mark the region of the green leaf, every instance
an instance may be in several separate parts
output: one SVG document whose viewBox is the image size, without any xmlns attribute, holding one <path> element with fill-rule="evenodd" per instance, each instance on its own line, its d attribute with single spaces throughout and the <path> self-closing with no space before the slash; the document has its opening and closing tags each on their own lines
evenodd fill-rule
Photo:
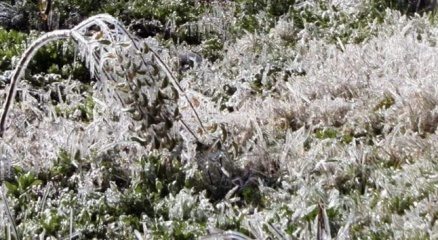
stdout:
<svg viewBox="0 0 438 240">
<path fill-rule="evenodd" d="M 162 88 L 162 89 L 167 87 L 169 84 L 169 80 L 167 76 L 163 79 L 163 80 L 161 88 Z"/>
<path fill-rule="evenodd" d="M 111 41 L 104 39 L 100 40 L 98 42 L 103 45 L 110 45 L 111 43 Z"/>
<path fill-rule="evenodd" d="M 18 186 L 15 184 L 11 183 L 7 181 L 4 181 L 4 183 L 8 191 L 8 194 L 15 195 L 17 195 L 18 191 Z"/>
</svg>

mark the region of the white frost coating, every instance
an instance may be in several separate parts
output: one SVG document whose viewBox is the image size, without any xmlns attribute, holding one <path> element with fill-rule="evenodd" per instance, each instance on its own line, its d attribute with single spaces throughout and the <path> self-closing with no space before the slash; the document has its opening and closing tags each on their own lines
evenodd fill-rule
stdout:
<svg viewBox="0 0 438 240">
<path fill-rule="evenodd" d="M 218 126 L 214 134 L 220 136 L 224 131 L 239 148 L 229 159 L 242 166 L 267 166 L 274 161 L 282 173 L 281 188 L 272 189 L 268 186 L 258 186 L 269 203 L 269 209 L 257 209 L 258 214 L 247 214 L 246 209 L 224 208 L 224 214 L 243 218 L 243 222 L 251 222 L 257 232 L 260 239 L 267 239 L 266 227 L 283 230 L 292 225 L 296 228 L 290 235 L 298 239 L 315 239 L 315 227 L 309 217 L 321 201 L 326 202 L 326 209 L 337 216 L 329 219 L 331 224 L 338 225 L 339 230 L 331 229 L 331 236 L 347 240 L 352 230 L 363 225 L 363 232 L 382 230 L 394 233 L 395 238 L 414 237 L 429 230 L 432 239 L 436 238 L 437 225 L 429 225 L 428 216 L 437 207 L 435 190 L 437 181 L 436 166 L 438 143 L 436 128 L 438 96 L 436 58 L 438 51 L 433 44 L 438 35 L 437 28 L 423 24 L 424 18 L 407 19 L 390 16 L 384 20 L 392 23 L 383 25 L 378 35 L 361 44 L 346 44 L 341 48 L 318 38 L 297 42 L 297 48 L 289 48 L 282 45 L 284 36 L 281 31 L 273 31 L 271 36 L 248 34 L 233 43 L 225 42 L 226 56 L 212 66 L 204 65 L 184 76 L 181 82 L 202 117 L 209 120 L 208 130 Z M 78 150 L 86 157 L 95 150 L 99 154 L 125 145 L 130 151 L 121 151 L 125 156 L 112 158 L 115 164 L 126 165 L 134 177 L 140 170 L 134 168 L 135 161 L 144 151 L 128 140 L 130 120 L 120 113 L 109 115 L 113 101 L 96 104 L 93 122 L 85 124 L 61 117 L 58 124 L 46 120 L 38 124 L 38 128 L 9 128 L 4 140 L 9 140 L 18 157 L 28 150 L 35 151 L 35 144 L 29 144 L 31 137 L 39 139 L 49 132 L 54 139 L 44 139 L 45 145 L 39 145 L 38 154 L 43 150 L 55 152 L 67 145 L 68 152 L 73 153 Z M 416 201 L 401 215 L 387 210 L 391 199 L 405 199 L 406 195 Z M 294 74 L 284 75 L 283 71 L 264 75 L 280 56 L 286 62 L 279 68 L 286 70 L 303 67 L 306 75 Z M 262 73 L 265 81 L 272 82 L 272 88 L 261 88 L 262 93 L 251 93 L 251 83 L 258 73 Z M 189 145 L 182 157 L 188 165 L 197 157 L 204 160 L 186 134 L 184 140 Z M 21 165 L 31 162 L 42 165 L 57 157 L 26 156 L 16 161 Z M 190 118 L 187 104 L 180 108 L 188 126 L 197 126 L 195 120 Z M 350 189 L 359 189 L 357 184 L 365 179 L 367 183 L 358 202 L 355 193 L 349 194 Z M 236 88 L 234 95 L 214 101 L 214 97 L 222 97 L 221 91 L 224 86 Z M 330 129 L 336 130 L 336 136 L 319 139 L 316 135 Z M 209 239 L 238 236 L 222 232 L 212 234 Z M 26 116 L 20 107 L 14 114 L 15 123 Z M 85 32 L 78 33 L 79 42 L 91 41 Z M 199 172 L 193 167 L 187 167 L 186 176 L 194 176 Z M 235 194 L 226 202 L 219 203 L 214 207 L 219 209 L 235 199 Z M 25 132 L 25 137 L 10 140 L 11 135 Z M 220 104 L 233 108 L 233 112 L 219 110 Z M 375 138 L 370 131 L 381 126 L 381 132 Z M 207 213 L 209 221 L 215 222 L 218 215 Z M 392 97 L 393 102 L 383 107 L 377 107 Z M 175 206 L 175 217 L 181 216 L 179 206 Z M 113 60 L 107 59 L 102 66 L 113 65 Z M 94 91 L 94 97 L 101 99 L 102 92 Z M 232 167 L 222 166 L 233 177 Z M 119 114 L 118 122 L 112 121 L 111 116 Z M 249 124 L 248 119 L 256 119 L 257 124 Z M 277 217 L 279 212 L 287 215 L 282 219 Z M 262 54 L 256 55 L 254 48 L 259 48 Z M 50 140 L 59 145 L 46 146 Z M 382 220 L 393 219 L 383 226 Z M 416 39 L 420 31 L 423 40 Z M 79 101 L 72 98 L 69 91 L 69 101 Z M 244 98 L 235 96 L 247 92 Z M 396 163 L 398 167 L 384 167 Z M 361 225 L 365 220 L 371 224 Z M 92 186 L 83 188 L 92 191 Z M 346 137 L 352 137 L 349 144 Z M 260 144 L 261 140 L 269 144 Z M 429 197 L 422 194 L 430 193 Z"/>
</svg>

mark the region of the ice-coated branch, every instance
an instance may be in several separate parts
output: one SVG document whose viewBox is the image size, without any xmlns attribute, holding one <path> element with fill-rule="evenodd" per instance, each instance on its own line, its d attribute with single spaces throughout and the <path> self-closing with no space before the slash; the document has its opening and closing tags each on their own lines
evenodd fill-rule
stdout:
<svg viewBox="0 0 438 240">
<path fill-rule="evenodd" d="M 48 43 L 54 41 L 62 39 L 69 39 L 71 34 L 71 30 L 57 30 L 45 34 L 40 37 L 31 44 L 26 50 L 23 54 L 16 67 L 11 77 L 11 81 L 9 90 L 4 105 L 2 114 L 0 120 L 0 137 L 2 137 L 5 129 L 5 124 L 7 117 L 7 115 L 13 102 L 15 96 L 17 83 L 23 75 L 30 61 L 37 51 L 42 47 Z"/>
<path fill-rule="evenodd" d="M 109 14 L 100 14 L 89 18 L 80 23 L 71 30 L 57 30 L 43 35 L 33 42 L 26 50 L 23 54 L 14 71 L 11 78 L 11 84 L 4 105 L 0 121 L 0 137 L 3 137 L 8 113 L 12 105 L 15 96 L 17 83 L 22 77 L 31 59 L 39 49 L 50 42 L 62 39 L 72 39 L 80 50 L 89 70 L 92 76 L 97 74 L 97 77 L 103 76 L 104 80 L 113 80 L 119 82 L 119 80 L 127 80 L 125 72 L 125 79 L 119 79 L 113 72 L 106 72 L 103 67 L 105 60 L 104 55 L 112 51 L 113 44 L 126 42 L 132 46 L 134 50 L 141 53 L 145 48 L 157 61 L 157 65 L 165 74 L 180 95 L 184 95 L 185 100 L 187 101 L 202 129 L 204 129 L 202 122 L 193 106 L 176 79 L 170 70 L 161 58 L 158 53 L 145 44 L 140 46 L 138 40 L 134 38 L 120 22 Z M 90 28 L 96 25 L 99 29 L 96 38 L 90 36 Z M 148 62 L 143 54 L 140 54 L 140 60 L 144 66 L 148 66 Z M 102 40 L 110 43 L 110 45 L 100 44 Z M 121 62 L 120 69 L 124 71 L 126 70 Z"/>
</svg>

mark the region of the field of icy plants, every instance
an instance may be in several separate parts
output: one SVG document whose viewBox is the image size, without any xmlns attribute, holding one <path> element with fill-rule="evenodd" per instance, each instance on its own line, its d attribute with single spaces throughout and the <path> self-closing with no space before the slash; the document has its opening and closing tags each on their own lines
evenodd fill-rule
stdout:
<svg viewBox="0 0 438 240">
<path fill-rule="evenodd" d="M 402 6 L 402 1 L 340 1 L 244 1 L 226 2 L 170 1 L 167 9 L 155 4 L 150 17 L 156 21 L 140 20 L 140 2 L 156 3 L 156 1 L 131 1 L 125 13 L 116 12 L 118 1 L 108 4 L 102 9 L 118 18 L 120 22 L 106 15 L 93 21 L 74 24 L 69 41 L 48 44 L 35 55 L 18 84 L 14 103 L 9 112 L 0 146 L 0 239 L 362 239 L 438 239 L 438 45 L 437 17 L 424 6 Z M 19 32 L 1 29 L 2 49 L 0 93 L 2 105 L 6 100 L 14 67 L 20 66 L 19 56 L 42 32 Z M 65 7 L 68 1 L 60 1 L 58 8 Z M 123 25 L 133 34 L 125 33 Z"/>
</svg>

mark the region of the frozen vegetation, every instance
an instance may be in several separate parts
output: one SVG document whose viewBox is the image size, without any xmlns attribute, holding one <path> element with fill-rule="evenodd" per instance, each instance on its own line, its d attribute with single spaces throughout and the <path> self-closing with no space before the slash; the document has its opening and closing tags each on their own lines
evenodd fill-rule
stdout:
<svg viewBox="0 0 438 240">
<path fill-rule="evenodd" d="M 368 0 L 358 1 L 162 1 L 166 8 L 152 0 L 126 2 L 126 12 L 117 12 L 123 1 L 105 1 L 101 10 L 113 14 L 90 17 L 98 12 L 76 9 L 79 14 L 91 14 L 77 21 L 63 13 L 69 1 L 61 1 L 46 13 L 58 9 L 58 22 L 44 22 L 42 30 L 72 27 L 47 33 L 0 30 L 1 103 L 5 103 L 10 95 L 10 108 L 2 107 L 7 116 L 0 143 L 0 239 L 291 239 L 438 239 L 438 120 L 438 31 L 432 1 L 387 1 Z M 37 52 L 27 49 L 32 43 L 46 45 Z M 12 70 L 22 67 L 22 75 Z M 16 92 L 8 92 L 15 82 Z M 37 23 L 29 21 L 30 26 L 42 26 Z M 67 41 L 49 43 L 61 38 Z"/>
</svg>

